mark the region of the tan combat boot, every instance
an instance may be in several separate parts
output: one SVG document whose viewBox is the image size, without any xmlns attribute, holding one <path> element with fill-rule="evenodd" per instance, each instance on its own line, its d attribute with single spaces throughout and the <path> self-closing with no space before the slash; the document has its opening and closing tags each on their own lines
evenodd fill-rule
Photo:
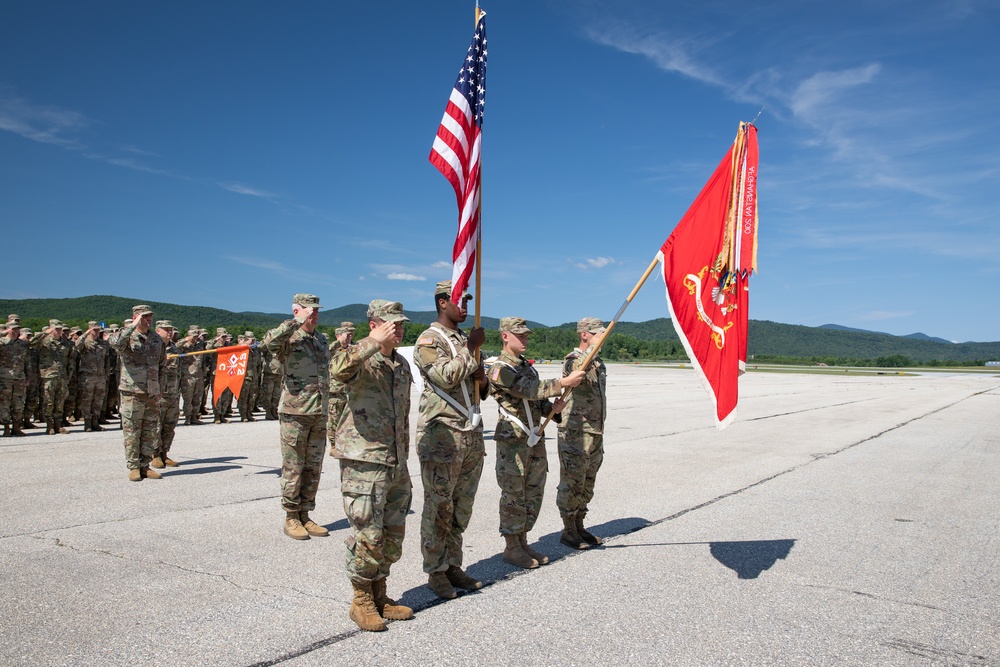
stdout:
<svg viewBox="0 0 1000 667">
<path fill-rule="evenodd" d="M 299 512 L 286 512 L 286 518 L 284 526 L 284 533 L 290 537 L 297 540 L 309 540 L 309 534 L 303 526 L 299 517 Z"/>
<path fill-rule="evenodd" d="M 507 543 L 502 555 L 504 561 L 519 567 L 526 569 L 536 569 L 539 565 L 537 561 L 525 552 L 521 543 L 519 534 L 502 535 Z"/>
<path fill-rule="evenodd" d="M 350 609 L 349 616 L 363 631 L 384 631 L 386 627 L 375 606 L 373 597 L 371 584 L 360 584 L 353 582 L 354 596 Z"/>
<path fill-rule="evenodd" d="M 164 463 L 161 457 L 158 455 L 152 459 L 151 464 L 150 464 L 152 468 L 160 469 L 164 468 Z"/>
<path fill-rule="evenodd" d="M 163 462 L 166 467 L 178 467 L 179 465 L 177 462 L 169 458 L 168 454 L 164 454 L 162 457 Z"/>
<path fill-rule="evenodd" d="M 19 421 L 15 421 L 11 426 L 11 436 L 20 437 L 27 435 L 21 430 Z"/>
<path fill-rule="evenodd" d="M 57 432 L 51 419 L 46 419 L 46 435 L 53 435 Z"/>
<path fill-rule="evenodd" d="M 131 469 L 128 476 L 129 481 L 138 482 L 142 480 L 141 473 L 139 469 Z"/>
<path fill-rule="evenodd" d="M 409 607 L 399 604 L 395 601 L 387 596 L 387 578 L 382 578 L 371 582 L 372 593 L 375 606 L 380 616 L 385 619 L 390 620 L 409 620 L 414 617 L 413 610 Z"/>
<path fill-rule="evenodd" d="M 100 425 L 99 421 L 100 421 L 98 417 L 92 417 L 90 421 L 91 423 L 91 430 L 95 432 L 99 432 L 104 430 L 102 426 Z"/>
<path fill-rule="evenodd" d="M 307 512 L 300 512 L 299 515 L 302 526 L 310 536 L 317 537 L 324 537 L 329 535 L 328 529 L 315 523 L 309 516 Z"/>
<path fill-rule="evenodd" d="M 578 550 L 582 550 L 589 549 L 591 545 L 582 538 L 577 531 L 575 513 L 573 512 L 567 512 L 562 514 L 562 518 L 564 525 L 564 529 L 560 537 L 560 542 L 569 547 Z"/>
<path fill-rule="evenodd" d="M 3 432 L 2 437 L 10 437 L 11 435 L 10 424 L 4 422 L 3 427 Z"/>
<path fill-rule="evenodd" d="M 539 565 L 547 565 L 550 561 L 549 557 L 534 550 L 528 544 L 526 531 L 518 535 L 523 549 L 530 557 L 537 561 Z"/>
<path fill-rule="evenodd" d="M 439 597 L 443 599 L 455 599 L 457 594 L 445 572 L 434 572 L 429 575 L 428 584 L 429 588 Z"/>
<path fill-rule="evenodd" d="M 449 566 L 445 574 L 447 579 L 453 586 L 472 591 L 481 589 L 484 586 L 482 582 L 473 578 L 468 575 L 459 567 L 453 566 Z"/>
<path fill-rule="evenodd" d="M 576 526 L 578 535 L 586 542 L 592 545 L 602 545 L 603 541 L 601 538 L 591 533 L 584 528 L 583 521 L 586 515 L 586 511 L 578 511 L 576 514 Z"/>
<path fill-rule="evenodd" d="M 153 470 L 147 469 L 142 469 L 141 472 L 142 477 L 148 479 L 162 479 L 162 475 L 157 472 Z"/>
</svg>

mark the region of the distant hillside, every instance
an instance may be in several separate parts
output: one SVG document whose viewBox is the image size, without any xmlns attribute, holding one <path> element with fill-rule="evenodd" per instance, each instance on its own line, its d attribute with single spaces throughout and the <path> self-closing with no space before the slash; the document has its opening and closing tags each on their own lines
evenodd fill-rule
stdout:
<svg viewBox="0 0 1000 667">
<path fill-rule="evenodd" d="M 875 333 L 883 335 L 892 335 L 887 333 L 848 327 L 835 324 L 825 324 L 818 327 L 842 331 L 849 331 L 865 333 Z M 953 341 L 936 337 L 932 337 L 920 332 L 909 334 L 901 337 L 907 338 L 911 338 L 919 340 L 926 340 L 946 344 L 953 344 Z"/>
<path fill-rule="evenodd" d="M 777 358 L 809 359 L 831 363 L 848 363 L 852 360 L 871 360 L 894 357 L 899 361 L 965 363 L 1000 359 L 1000 342 L 957 344 L 919 334 L 898 336 L 831 325 L 809 327 L 751 320 L 749 324 L 748 354 Z M 90 296 L 70 299 L 0 300 L 0 318 L 9 313 L 18 313 L 26 325 L 39 329 L 50 318 L 58 318 L 72 325 L 83 326 L 90 319 L 119 323 L 131 315 L 131 307 L 141 300 L 111 296 Z M 608 359 L 684 358 L 683 349 L 669 319 L 660 318 L 643 322 L 618 322 L 605 350 Z M 148 302 L 154 310 L 156 319 L 169 319 L 182 330 L 195 323 L 211 330 L 222 325 L 234 333 L 252 329 L 258 337 L 288 317 L 291 313 L 232 312 L 215 308 Z M 558 357 L 570 350 L 575 339 L 575 321 L 549 328 L 539 322 L 528 322 L 536 332 L 528 349 L 539 356 Z M 342 321 L 366 323 L 367 305 L 351 304 L 321 311 L 320 324 L 324 327 L 336 327 Z M 500 343 L 495 333 L 499 322 L 495 317 L 482 317 L 482 325 L 488 330 L 488 343 L 495 347 Z M 429 325 L 437 315 L 430 311 L 405 311 L 414 324 Z M 471 326 L 472 315 L 465 325 Z"/>
</svg>

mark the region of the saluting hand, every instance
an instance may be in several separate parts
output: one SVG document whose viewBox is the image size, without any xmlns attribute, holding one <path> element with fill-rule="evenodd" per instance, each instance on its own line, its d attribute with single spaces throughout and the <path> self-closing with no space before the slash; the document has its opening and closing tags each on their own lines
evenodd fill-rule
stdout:
<svg viewBox="0 0 1000 667">
<path fill-rule="evenodd" d="M 380 345 L 384 345 L 390 341 L 394 340 L 396 327 L 394 322 L 385 321 L 380 323 L 375 327 L 371 329 L 369 336 Z"/>
</svg>

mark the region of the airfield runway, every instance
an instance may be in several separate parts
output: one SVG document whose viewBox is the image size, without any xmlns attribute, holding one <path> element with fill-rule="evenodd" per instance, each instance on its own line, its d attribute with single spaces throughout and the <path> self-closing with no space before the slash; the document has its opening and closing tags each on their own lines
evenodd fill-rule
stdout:
<svg viewBox="0 0 1000 667">
<path fill-rule="evenodd" d="M 384 633 L 362 633 L 347 617 L 351 589 L 343 571 L 345 524 L 336 462 L 328 457 L 314 518 L 334 531 L 331 537 L 298 542 L 283 536 L 278 484 L 280 461 L 276 421 L 179 428 L 171 455 L 183 464 L 157 481 L 127 482 L 120 430 L 62 435 L 0 440 L 0 574 L 0 664 L 7 665 L 614 665 L 1000 665 L 1000 378 L 994 373 L 929 373 L 910 377 L 749 373 L 741 379 L 740 417 L 728 430 L 716 432 L 707 398 L 691 369 L 609 365 L 609 414 L 604 461 L 588 521 L 607 542 L 603 548 L 574 553 L 557 542 L 561 524 L 554 502 L 558 474 L 554 425 L 549 427 L 549 475 L 542 515 L 529 539 L 554 562 L 529 572 L 502 562 L 491 434 L 496 420 L 495 402 L 486 401 L 487 460 L 465 546 L 465 566 L 489 586 L 444 603 L 426 589 L 418 543 L 422 490 L 414 451 L 409 459 L 415 494 L 402 561 L 394 567 L 388 593 L 416 610 L 415 620 L 391 623 Z M 553 377 L 559 366 L 540 365 L 542 377 Z"/>
</svg>

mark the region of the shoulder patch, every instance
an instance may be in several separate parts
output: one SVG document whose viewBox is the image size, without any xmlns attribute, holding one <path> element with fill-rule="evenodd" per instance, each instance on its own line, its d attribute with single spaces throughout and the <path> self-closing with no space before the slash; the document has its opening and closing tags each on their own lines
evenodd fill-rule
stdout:
<svg viewBox="0 0 1000 667">
<path fill-rule="evenodd" d="M 434 344 L 434 337 L 431 335 L 426 335 L 421 337 L 416 341 L 416 345 L 426 346 Z"/>
<path fill-rule="evenodd" d="M 498 382 L 501 371 L 500 365 L 495 365 L 493 369 L 492 368 L 491 379 Z"/>
</svg>

